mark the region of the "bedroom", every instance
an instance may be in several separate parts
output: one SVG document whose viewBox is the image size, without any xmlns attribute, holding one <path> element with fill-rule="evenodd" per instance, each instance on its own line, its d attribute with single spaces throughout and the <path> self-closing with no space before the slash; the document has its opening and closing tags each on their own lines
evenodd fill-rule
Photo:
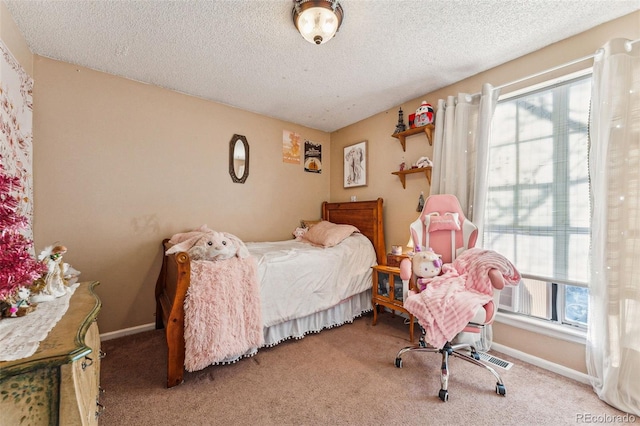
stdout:
<svg viewBox="0 0 640 426">
<path fill-rule="evenodd" d="M 431 102 L 458 91 L 476 92 L 486 80 L 497 86 L 590 54 L 613 37 L 640 38 L 638 11 L 436 91 L 419 96 L 359 122 L 330 133 L 279 120 L 32 54 L 3 3 L 0 7 L 2 40 L 34 79 L 34 231 L 36 250 L 59 240 L 69 248 L 66 259 L 82 272 L 82 278 L 100 280 L 98 291 L 104 306 L 98 323 L 103 334 L 148 330 L 156 319 L 153 291 L 161 260 L 160 241 L 174 233 L 205 224 L 221 227 L 247 240 L 271 240 L 287 238 L 300 219 L 319 218 L 321 201 L 384 198 L 387 245 L 404 243 L 407 226 L 415 217 L 415 205 L 420 191 L 429 192 L 426 180 L 410 180 L 405 191 L 391 173 L 403 159 L 400 147 L 390 135 L 396 124 L 399 105 L 406 111 L 414 110 L 423 98 Z M 568 342 L 498 323 L 494 326 L 496 342 L 569 369 L 584 373 L 584 345 Z M 324 147 L 323 174 L 304 173 L 301 168 L 282 163 L 280 147 L 283 129 L 296 132 Z M 371 165 L 367 187 L 344 189 L 342 179 L 342 148 L 367 139 Z M 249 180 L 243 185 L 233 184 L 228 176 L 227 153 L 229 138 L 235 133 L 245 134 L 251 147 L 251 168 Z M 407 161 L 421 153 L 420 143 L 411 141 L 407 147 Z M 547 349 L 551 347 L 560 348 L 556 353 Z"/>
</svg>

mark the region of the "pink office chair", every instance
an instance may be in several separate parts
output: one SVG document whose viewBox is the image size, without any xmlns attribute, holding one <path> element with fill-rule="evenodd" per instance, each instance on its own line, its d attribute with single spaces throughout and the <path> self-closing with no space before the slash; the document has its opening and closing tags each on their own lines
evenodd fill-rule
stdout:
<svg viewBox="0 0 640 426">
<path fill-rule="evenodd" d="M 442 261 L 446 264 L 452 262 L 464 251 L 475 246 L 477 238 L 477 227 L 466 219 L 457 198 L 448 194 L 428 196 L 419 218 L 409 226 L 415 251 L 423 251 L 429 248 L 442 256 Z M 395 366 L 402 369 L 402 356 L 411 352 L 423 352 L 438 353 L 442 354 L 441 375 L 441 388 L 438 396 L 445 403 L 448 399 L 448 382 L 449 374 L 448 357 L 453 356 L 489 370 L 497 380 L 496 391 L 499 395 L 506 396 L 506 390 L 502 379 L 494 369 L 482 363 L 475 347 L 468 343 L 453 344 L 447 341 L 443 347 L 434 347 L 425 340 L 425 328 L 420 324 L 422 334 L 417 345 L 406 347 L 399 351 L 395 360 Z M 490 269 L 488 275 L 494 290 L 493 299 L 477 310 L 473 319 L 459 332 L 472 333 L 480 333 L 485 326 L 492 323 L 497 310 L 500 290 L 505 286 L 504 276 L 495 269 Z M 400 274 L 405 290 L 409 285 L 415 292 L 416 288 L 410 259 L 403 259 L 400 266 Z"/>
</svg>

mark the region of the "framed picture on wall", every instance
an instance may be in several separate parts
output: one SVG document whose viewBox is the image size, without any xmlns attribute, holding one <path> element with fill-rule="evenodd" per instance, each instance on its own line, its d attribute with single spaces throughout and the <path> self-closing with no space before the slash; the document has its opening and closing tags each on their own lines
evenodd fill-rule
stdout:
<svg viewBox="0 0 640 426">
<path fill-rule="evenodd" d="M 344 147 L 343 158 L 343 167 L 344 171 L 343 180 L 343 184 L 344 188 L 358 187 L 367 185 L 367 166 L 368 160 L 367 145 L 367 141 L 363 141 L 355 144 Z"/>
</svg>

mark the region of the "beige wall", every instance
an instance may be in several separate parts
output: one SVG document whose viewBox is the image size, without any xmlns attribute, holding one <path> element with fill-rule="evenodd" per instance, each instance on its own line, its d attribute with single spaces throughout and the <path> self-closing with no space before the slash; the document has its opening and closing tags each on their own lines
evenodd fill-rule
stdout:
<svg viewBox="0 0 640 426">
<path fill-rule="evenodd" d="M 99 322 L 102 333 L 154 322 L 154 287 L 161 261 L 161 239 L 206 224 L 213 228 L 233 233 L 245 240 L 274 240 L 290 238 L 300 219 L 320 217 L 321 201 L 329 199 L 329 135 L 325 133 L 69 64 L 36 56 L 34 62 L 34 193 L 35 205 L 34 238 L 37 249 L 57 241 L 69 247 L 65 260 L 82 272 L 82 280 L 100 280 L 98 292 L 103 304 Z M 282 163 L 282 134 L 284 129 L 298 132 L 305 138 L 322 144 L 325 154 L 322 174 L 305 173 L 302 166 Z M 234 133 L 245 135 L 250 146 L 250 174 L 245 184 L 233 183 L 228 173 L 229 143 Z"/>
<path fill-rule="evenodd" d="M 0 2 L 0 38 L 12 53 L 15 58 L 22 66 L 29 75 L 33 76 L 33 56 L 26 42 L 17 27 L 13 18 L 3 2 Z"/>
<path fill-rule="evenodd" d="M 402 151 L 400 143 L 391 136 L 398 120 L 398 107 L 389 110 L 337 131 L 331 134 L 331 153 L 334 169 L 331 175 L 331 201 L 346 201 L 354 194 L 359 199 L 383 197 L 385 202 L 385 227 L 387 248 L 394 244 L 406 244 L 409 238 L 408 226 L 418 215 L 416 209 L 420 192 L 424 191 L 426 197 L 429 193 L 429 185 L 422 174 L 409 175 L 406 179 L 406 189 L 402 188 L 400 180 L 390 172 L 398 170 L 400 162 L 414 163 L 420 156 L 426 155 L 433 159 L 433 150 L 422 134 L 407 137 L 406 152 Z M 496 86 L 504 85 L 592 54 L 609 40 L 617 37 L 640 39 L 640 12 L 636 12 L 540 50 L 432 93 L 425 94 L 401 105 L 405 115 L 405 123 L 409 113 L 414 112 L 423 99 L 436 106 L 438 99 L 461 92 L 478 93 L 483 83 L 490 83 Z M 502 324 L 496 324 L 494 331 L 494 340 L 499 343 L 585 373 L 584 345 L 559 341 Z M 343 189 L 341 164 L 343 147 L 367 139 L 369 148 L 369 185 L 363 188 Z M 553 73 L 540 78 L 504 88 L 502 94 L 553 77 Z M 591 66 L 592 61 L 585 61 L 575 66 L 561 70 L 557 75 Z M 428 68 L 424 76 L 428 79 Z"/>
</svg>

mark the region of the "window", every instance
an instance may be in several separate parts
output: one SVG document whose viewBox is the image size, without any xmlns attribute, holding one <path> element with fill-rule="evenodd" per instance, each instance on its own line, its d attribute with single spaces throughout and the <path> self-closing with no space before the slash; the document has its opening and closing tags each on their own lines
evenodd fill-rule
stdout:
<svg viewBox="0 0 640 426">
<path fill-rule="evenodd" d="M 499 100 L 493 120 L 489 152 L 488 189 L 484 228 L 484 246 L 500 253 L 512 260 L 524 277 L 521 285 L 501 292 L 500 309 L 563 324 L 586 328 L 588 305 L 589 242 L 590 218 L 588 167 L 588 120 L 592 76 L 588 74 L 524 91 Z"/>
</svg>

